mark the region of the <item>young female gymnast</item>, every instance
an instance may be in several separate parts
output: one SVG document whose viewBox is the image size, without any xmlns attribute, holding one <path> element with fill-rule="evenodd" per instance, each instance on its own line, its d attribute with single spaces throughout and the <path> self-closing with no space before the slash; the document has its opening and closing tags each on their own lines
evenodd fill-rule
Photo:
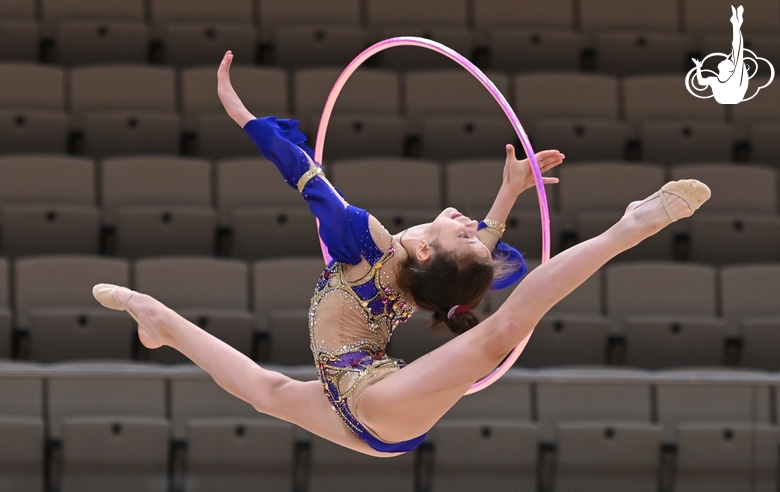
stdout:
<svg viewBox="0 0 780 492">
<path fill-rule="evenodd" d="M 176 348 L 208 372 L 222 388 L 266 414 L 283 419 L 326 439 L 365 454 L 388 457 L 415 449 L 429 429 L 462 397 L 472 384 L 498 365 L 512 348 L 530 335 L 541 316 L 612 258 L 677 220 L 691 215 L 710 195 L 708 187 L 694 180 L 674 181 L 646 199 L 630 204 L 624 216 L 604 234 L 572 247 L 531 272 L 495 313 L 479 324 L 469 309 L 475 307 L 493 281 L 493 251 L 511 262 L 510 280 L 526 270 L 518 254 L 499 241 L 505 220 L 518 194 L 533 184 L 528 162 L 515 159 L 512 147 L 508 146 L 503 182 L 487 219 L 481 224 L 448 207 L 431 223 L 415 226 L 391 236 L 373 216 L 345 202 L 314 163 L 295 122 L 270 118 L 257 119 L 247 111 L 230 84 L 229 70 L 233 55 L 227 52 L 218 70 L 218 93 L 228 114 L 247 131 L 265 157 L 278 166 L 288 184 L 298 188 L 321 223 L 320 233 L 334 259 L 319 278 L 309 310 L 311 345 L 320 381 L 301 382 L 263 368 L 149 296 L 121 287 L 99 283 L 92 291 L 99 302 L 110 309 L 125 310 L 138 321 L 140 342 L 152 349 L 165 345 Z M 406 365 L 383 352 L 395 325 L 412 315 L 418 306 L 434 312 L 435 322 L 444 322 L 459 335 L 430 353 Z M 542 172 L 562 163 L 563 155 L 555 150 L 538 154 Z"/>
</svg>

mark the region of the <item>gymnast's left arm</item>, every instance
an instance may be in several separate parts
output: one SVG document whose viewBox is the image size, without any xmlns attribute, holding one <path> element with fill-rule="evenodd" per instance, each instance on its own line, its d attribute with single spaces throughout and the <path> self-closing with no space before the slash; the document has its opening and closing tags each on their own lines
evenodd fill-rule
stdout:
<svg viewBox="0 0 780 492">
<path fill-rule="evenodd" d="M 479 235 L 480 240 L 492 251 L 496 246 L 503 232 L 503 228 L 518 196 L 523 192 L 535 186 L 531 165 L 528 159 L 518 160 L 515 155 L 515 148 L 511 145 L 506 145 L 507 155 L 503 172 L 503 180 L 495 200 L 490 210 L 480 226 Z M 536 154 L 536 158 L 542 173 L 546 172 L 562 163 L 565 155 L 556 150 L 545 150 Z M 543 184 L 554 184 L 559 182 L 558 178 L 552 177 L 543 177 Z"/>
</svg>

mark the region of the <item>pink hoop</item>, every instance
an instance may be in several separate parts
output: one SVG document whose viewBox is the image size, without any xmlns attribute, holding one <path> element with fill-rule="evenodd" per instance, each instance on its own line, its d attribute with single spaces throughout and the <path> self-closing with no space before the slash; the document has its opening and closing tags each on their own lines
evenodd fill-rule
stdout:
<svg viewBox="0 0 780 492">
<path fill-rule="evenodd" d="M 321 164 L 327 127 L 335 103 L 344 85 L 355 70 L 366 60 L 373 55 L 388 48 L 400 46 L 418 46 L 443 54 L 458 63 L 482 83 L 485 88 L 491 93 L 512 124 L 531 164 L 540 207 L 542 231 L 542 264 L 550 259 L 550 222 L 546 195 L 539 167 L 529 140 L 520 122 L 504 96 L 484 73 L 463 56 L 446 46 L 431 40 L 415 37 L 397 37 L 378 42 L 360 53 L 342 72 L 333 87 L 326 102 L 321 118 L 315 145 L 315 161 Z M 530 338 L 530 334 L 517 345 L 498 368 L 483 379 L 473 384 L 466 394 L 471 394 L 486 388 L 506 373 L 517 359 Z M 324 243 L 320 240 L 323 256 L 326 263 L 330 262 L 331 258 Z"/>
</svg>

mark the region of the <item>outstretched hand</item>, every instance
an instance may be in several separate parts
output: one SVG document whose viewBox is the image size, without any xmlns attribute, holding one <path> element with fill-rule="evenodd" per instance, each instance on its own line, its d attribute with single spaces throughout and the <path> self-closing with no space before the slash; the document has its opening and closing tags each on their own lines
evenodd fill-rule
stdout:
<svg viewBox="0 0 780 492">
<path fill-rule="evenodd" d="M 232 63 L 233 57 L 232 51 L 227 51 L 224 56 L 217 73 L 217 94 L 225 109 L 228 114 L 238 125 L 242 127 L 249 121 L 255 118 L 246 108 L 233 88 L 230 78 L 229 70 Z"/>
<path fill-rule="evenodd" d="M 509 187 L 514 193 L 519 194 L 535 185 L 531 164 L 528 159 L 518 160 L 515 155 L 515 148 L 511 145 L 507 145 L 506 148 L 507 155 L 503 175 L 503 179 L 504 185 Z M 549 171 L 563 162 L 565 155 L 557 150 L 545 150 L 536 154 L 536 159 L 542 173 Z M 555 184 L 559 182 L 559 179 L 554 177 L 542 177 L 543 184 Z"/>
</svg>

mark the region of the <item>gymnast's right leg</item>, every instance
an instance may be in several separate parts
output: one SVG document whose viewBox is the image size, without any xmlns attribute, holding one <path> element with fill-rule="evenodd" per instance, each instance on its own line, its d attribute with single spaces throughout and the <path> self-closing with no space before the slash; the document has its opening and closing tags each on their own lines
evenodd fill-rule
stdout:
<svg viewBox="0 0 780 492">
<path fill-rule="evenodd" d="M 297 381 L 275 371 L 265 369 L 227 344 L 191 323 L 163 304 L 150 296 L 112 285 L 98 284 L 93 290 L 96 299 L 107 308 L 127 311 L 139 323 L 138 336 L 145 347 L 152 349 L 165 345 L 178 350 L 211 375 L 217 384 L 231 394 L 250 404 L 259 412 L 276 417 L 299 426 L 328 440 L 363 453 L 378 455 L 345 426 L 330 406 L 319 381 Z"/>
</svg>

